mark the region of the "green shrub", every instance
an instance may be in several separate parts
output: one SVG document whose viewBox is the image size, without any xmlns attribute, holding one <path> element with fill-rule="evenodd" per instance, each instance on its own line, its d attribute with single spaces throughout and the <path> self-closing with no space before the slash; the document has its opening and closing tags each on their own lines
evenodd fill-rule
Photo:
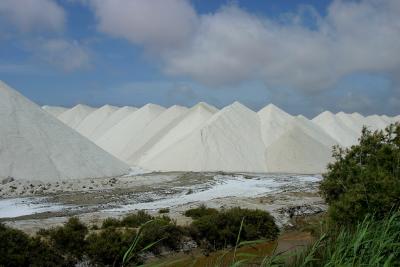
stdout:
<svg viewBox="0 0 400 267">
<path fill-rule="evenodd" d="M 164 215 L 163 217 L 157 218 L 148 224 L 142 229 L 142 233 L 141 239 L 139 243 L 139 248 L 142 248 L 157 241 L 157 244 L 153 246 L 150 249 L 153 253 L 158 254 L 161 250 L 162 246 L 171 250 L 179 250 L 182 240 L 187 232 L 183 227 L 179 226 L 168 217 Z"/>
<path fill-rule="evenodd" d="M 86 243 L 85 238 L 88 232 L 87 226 L 81 222 L 78 218 L 72 217 L 62 226 L 51 229 L 46 232 L 50 242 L 53 247 L 62 252 L 67 254 L 73 258 L 80 260 L 82 257 L 85 250 Z"/>
<path fill-rule="evenodd" d="M 59 253 L 49 246 L 39 238 L 31 238 L 22 231 L 10 228 L 0 224 L 0 266 L 12 267 L 27 266 L 70 266 L 72 263 L 65 260 Z"/>
<path fill-rule="evenodd" d="M 124 217 L 121 221 L 121 226 L 130 227 L 138 227 L 143 224 L 150 220 L 154 219 L 154 217 L 148 214 L 146 211 L 140 210 L 135 214 L 131 214 Z"/>
<path fill-rule="evenodd" d="M 110 218 L 106 218 L 102 223 L 102 224 L 101 228 L 103 229 L 112 227 L 117 228 L 115 227 L 120 227 L 121 225 L 121 221 L 115 218 L 109 217 Z"/>
<path fill-rule="evenodd" d="M 380 131 L 372 132 L 364 128 L 358 144 L 346 150 L 335 146 L 333 155 L 336 160 L 333 164 L 329 164 L 327 173 L 326 173 L 320 187 L 322 194 L 329 206 L 329 216 L 335 222 L 342 224 L 353 224 L 363 219 L 368 214 L 374 214 L 378 218 L 382 218 L 392 210 L 400 205 L 400 124 L 391 125 L 384 131 Z"/>
<path fill-rule="evenodd" d="M 190 217 L 193 219 L 197 219 L 204 216 L 208 215 L 217 214 L 218 212 L 219 211 L 213 208 L 208 208 L 203 204 L 196 208 L 190 209 L 186 211 L 184 213 L 186 217 Z"/>
<path fill-rule="evenodd" d="M 272 216 L 268 212 L 259 210 L 242 209 L 238 207 L 204 216 L 194 220 L 191 231 L 193 238 L 199 243 L 206 241 L 208 245 L 215 249 L 236 245 L 237 240 L 242 220 L 244 218 L 243 227 L 240 234 L 240 241 L 263 239 L 273 240 L 277 237 L 279 230 Z"/>
<path fill-rule="evenodd" d="M 158 213 L 162 214 L 167 213 L 171 212 L 170 211 L 170 209 L 168 208 L 163 208 L 159 210 Z"/>
<path fill-rule="evenodd" d="M 113 228 L 107 228 L 97 233 L 91 233 L 87 238 L 87 247 L 86 251 L 87 255 L 92 263 L 102 266 L 121 266 L 122 260 L 124 253 L 129 247 L 136 235 L 136 231 L 131 229 L 125 230 L 120 230 Z M 132 261 L 138 263 L 141 261 L 137 258 Z"/>
</svg>

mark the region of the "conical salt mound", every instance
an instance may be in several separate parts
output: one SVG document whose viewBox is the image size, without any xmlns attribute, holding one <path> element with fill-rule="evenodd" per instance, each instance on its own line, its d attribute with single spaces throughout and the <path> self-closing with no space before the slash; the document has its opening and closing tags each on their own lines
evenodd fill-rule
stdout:
<svg viewBox="0 0 400 267">
<path fill-rule="evenodd" d="M 371 130 L 375 130 L 384 129 L 391 123 L 386 121 L 383 118 L 377 115 L 370 115 L 372 116 L 367 116 L 365 119 L 365 123 Z"/>
<path fill-rule="evenodd" d="M 155 157 L 160 153 L 192 132 L 197 129 L 213 116 L 218 110 L 214 107 L 205 103 L 201 102 L 190 108 L 182 118 L 166 131 L 163 135 L 152 147 L 147 149 L 141 156 L 140 162 L 148 162 L 151 158 Z"/>
<path fill-rule="evenodd" d="M 43 109 L 55 117 L 57 117 L 63 113 L 64 112 L 68 110 L 68 109 L 64 107 L 54 106 L 50 106 L 46 105 L 41 108 Z"/>
<path fill-rule="evenodd" d="M 16 179 L 50 181 L 65 179 L 74 179 L 100 177 L 108 177 L 122 175 L 128 171 L 128 166 L 115 158 L 61 122 L 32 102 L 0 81 L 0 177 L 12 177 Z"/>
<path fill-rule="evenodd" d="M 267 168 L 269 172 L 307 173 L 319 173 L 325 171 L 328 163 L 332 160 L 331 155 L 331 149 L 316 140 L 306 133 L 299 127 L 293 127 L 285 133 L 277 140 L 266 149 L 266 156 L 265 154 Z"/>
<path fill-rule="evenodd" d="M 132 141 L 142 130 L 145 127 L 154 119 L 162 113 L 166 109 L 158 105 L 152 104 L 147 104 L 122 120 L 117 124 L 106 132 L 103 136 L 96 141 L 99 146 L 113 155 L 122 160 L 126 160 L 122 157 L 124 151 Z"/>
<path fill-rule="evenodd" d="M 175 171 L 179 170 L 184 171 L 238 171 L 261 172 L 266 172 L 264 154 L 265 150 L 259 129 L 259 122 L 257 114 L 239 103 L 235 103 L 226 107 L 217 113 L 206 122 L 195 129 L 190 133 L 168 147 L 154 157 L 143 163 L 144 167 L 156 170 L 169 171 Z"/>
<path fill-rule="evenodd" d="M 102 122 L 102 123 L 95 131 L 90 137 L 91 140 L 95 142 L 106 132 L 126 117 L 130 115 L 134 112 L 138 110 L 137 108 L 128 106 L 127 106 L 120 108 L 109 116 L 106 120 Z"/>
<path fill-rule="evenodd" d="M 264 143 L 266 147 L 267 147 L 276 140 L 287 130 L 285 126 L 293 119 L 293 116 L 285 112 L 274 105 L 273 104 L 269 104 L 258 112 L 258 115 L 260 120 L 261 132 Z"/>
<path fill-rule="evenodd" d="M 320 127 L 329 135 L 334 139 L 341 145 L 347 147 L 356 144 L 360 134 L 357 130 L 353 128 L 349 128 L 342 120 L 329 111 L 325 111 L 316 117 L 311 120 Z"/>
<path fill-rule="evenodd" d="M 335 116 L 345 125 L 350 129 L 354 131 L 357 134 L 361 133 L 361 131 L 366 122 L 364 117 L 362 117 L 359 113 L 358 115 L 354 114 L 350 114 L 342 112 L 338 112 Z"/>
<path fill-rule="evenodd" d="M 127 146 L 121 156 L 131 165 L 137 165 L 137 161 L 144 152 L 151 147 L 170 129 L 175 126 L 186 113 L 188 109 L 185 107 L 175 105 L 169 108 L 163 112 L 157 117 L 153 120 L 137 134 Z"/>
<path fill-rule="evenodd" d="M 74 107 L 64 112 L 58 116 L 58 119 L 62 121 L 65 124 L 74 129 L 76 129 L 81 122 L 91 113 L 96 110 L 95 108 L 80 104 L 79 104 Z"/>
<path fill-rule="evenodd" d="M 107 105 L 104 106 L 92 112 L 82 120 L 75 130 L 77 131 L 84 136 L 90 139 L 92 135 L 101 124 L 111 115 L 119 108 L 113 106 Z"/>
</svg>

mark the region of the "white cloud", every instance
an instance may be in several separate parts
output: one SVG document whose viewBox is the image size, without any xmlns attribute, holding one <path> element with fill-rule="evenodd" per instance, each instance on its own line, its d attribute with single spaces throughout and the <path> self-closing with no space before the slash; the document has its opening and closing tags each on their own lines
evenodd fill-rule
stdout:
<svg viewBox="0 0 400 267">
<path fill-rule="evenodd" d="M 334 0 L 328 7 L 326 16 L 322 17 L 312 6 L 304 6 L 292 14 L 284 14 L 280 19 L 273 19 L 252 14 L 235 5 L 228 5 L 213 13 L 199 16 L 186 0 L 89 0 L 97 17 L 99 30 L 110 35 L 126 39 L 156 53 L 163 64 L 164 71 L 171 75 L 184 76 L 209 85 L 225 86 L 248 80 L 261 80 L 272 86 L 285 86 L 302 89 L 306 91 L 316 91 L 330 88 L 342 78 L 353 73 L 362 72 L 385 74 L 394 79 L 400 71 L 400 0 L 370 0 L 350 1 Z"/>
<path fill-rule="evenodd" d="M 87 69 L 90 65 L 90 53 L 86 47 L 75 40 L 71 41 L 62 39 L 47 39 L 40 41 L 34 45 L 33 50 L 34 55 L 40 60 L 52 65 L 56 66 L 66 71 L 72 71 L 80 69 Z"/>
<path fill-rule="evenodd" d="M 168 74 L 189 76 L 204 83 L 215 85 L 227 85 L 245 80 L 261 79 L 270 85 L 287 86 L 309 90 L 327 89 L 344 76 L 356 72 L 391 73 L 400 73 L 400 0 L 365 0 L 356 2 L 350 1 L 334 1 L 329 7 L 326 18 L 316 17 L 316 29 L 311 29 L 301 24 L 301 13 L 286 17 L 285 21 L 278 21 L 252 15 L 236 6 L 228 6 L 211 15 L 202 16 L 199 28 L 193 40 L 184 48 L 165 54 L 165 70 Z"/>
<path fill-rule="evenodd" d="M 98 29 L 103 32 L 115 37 L 125 38 L 133 43 L 145 45 L 147 48 L 161 50 L 167 47 L 173 47 L 188 39 L 193 32 L 194 28 L 197 23 L 197 17 L 195 12 L 191 5 L 185 0 L 90 0 L 90 6 L 94 11 L 98 21 Z"/>
<path fill-rule="evenodd" d="M 54 1 L 52 0 L 0 0 L 0 22 L 2 25 L 0 28 L 10 24 L 21 32 L 42 31 L 59 31 L 64 28 L 65 20 L 65 14 L 63 8 Z"/>
</svg>

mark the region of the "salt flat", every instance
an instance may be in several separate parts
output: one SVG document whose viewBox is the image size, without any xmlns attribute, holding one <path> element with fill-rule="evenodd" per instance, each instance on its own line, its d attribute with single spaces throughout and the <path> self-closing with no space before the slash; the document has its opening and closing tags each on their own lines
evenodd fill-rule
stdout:
<svg viewBox="0 0 400 267">
<path fill-rule="evenodd" d="M 175 172 L 171 173 L 151 173 L 115 178 L 108 178 L 77 180 L 69 183 L 49 184 L 47 190 L 38 192 L 28 197 L 29 192 L 25 192 L 26 197 L 13 198 L 0 200 L 0 217 L 6 223 L 21 229 L 31 231 L 58 225 L 72 215 L 80 217 L 84 221 L 94 223 L 100 222 L 107 217 L 119 217 L 142 208 L 152 214 L 157 214 L 159 209 L 168 207 L 170 211 L 169 216 L 178 220 L 179 224 L 183 224 L 189 219 L 181 215 L 185 210 L 203 204 L 216 208 L 237 206 L 267 210 L 271 212 L 282 225 L 288 222 L 289 216 L 285 210 L 294 207 L 301 207 L 311 213 L 323 211 L 326 207 L 317 193 L 317 188 L 322 176 L 306 175 L 276 174 L 233 173 L 190 173 Z M 15 196 L 15 191 L 9 190 L 9 185 L 0 185 L 1 192 L 7 191 L 7 196 Z M 26 184 L 13 182 L 14 187 L 23 188 Z M 22 212 L 14 212 L 10 210 L 10 206 Z"/>
</svg>

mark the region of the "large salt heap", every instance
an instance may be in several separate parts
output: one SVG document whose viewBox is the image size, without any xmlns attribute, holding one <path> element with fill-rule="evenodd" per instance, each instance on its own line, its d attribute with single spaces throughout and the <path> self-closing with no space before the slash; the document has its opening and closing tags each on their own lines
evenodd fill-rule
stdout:
<svg viewBox="0 0 400 267">
<path fill-rule="evenodd" d="M 64 112 L 58 116 L 59 117 L 57 118 L 70 127 L 74 129 L 92 112 L 96 109 L 94 108 L 80 104 L 79 104 L 74 107 Z"/>
<path fill-rule="evenodd" d="M 163 112 L 166 109 L 157 105 L 151 104 L 147 104 L 130 115 L 126 117 L 113 127 L 101 136 L 95 143 L 110 153 L 122 160 L 124 160 L 123 155 L 124 151 L 129 145 L 136 137 L 149 123 Z"/>
<path fill-rule="evenodd" d="M 293 116 L 285 112 L 274 105 L 273 104 L 269 104 L 258 112 L 258 115 L 260 119 L 260 124 L 262 137 L 265 145 L 267 147 L 276 140 L 283 134 L 288 130 L 286 126 L 289 122 L 293 120 Z"/>
<path fill-rule="evenodd" d="M 64 112 L 68 110 L 68 109 L 64 107 L 54 106 L 50 106 L 46 105 L 41 108 L 43 109 L 55 117 L 57 117 L 63 113 Z"/>
<path fill-rule="evenodd" d="M 146 168 L 155 170 L 172 171 L 240 171 L 263 172 L 267 171 L 265 167 L 264 151 L 265 151 L 259 128 L 259 121 L 256 113 L 249 109 L 239 103 L 236 102 L 231 105 L 226 107 L 215 114 L 208 120 L 194 128 L 193 130 L 180 138 L 151 158 L 146 161 L 141 163 Z"/>
<path fill-rule="evenodd" d="M 348 147 L 349 146 L 354 145 L 357 141 L 360 134 L 357 130 L 356 126 L 353 128 L 351 128 L 347 125 L 339 118 L 329 111 L 325 111 L 316 117 L 311 120 L 319 126 L 342 146 Z"/>
<path fill-rule="evenodd" d="M 90 138 L 96 131 L 96 129 L 106 121 L 108 117 L 112 115 L 118 108 L 113 106 L 107 105 L 104 106 L 92 112 L 82 120 L 79 124 L 75 129 L 81 134 L 86 137 Z"/>
<path fill-rule="evenodd" d="M 139 161 L 139 165 L 143 165 L 150 161 L 160 153 L 166 149 L 170 146 L 182 139 L 198 128 L 215 114 L 219 110 L 214 107 L 205 103 L 201 102 L 189 109 L 183 118 L 181 120 L 172 125 L 163 135 L 159 140 L 144 152 Z"/>
<path fill-rule="evenodd" d="M 17 179 L 51 181 L 63 179 L 76 179 L 94 177 L 108 177 L 121 175 L 128 171 L 128 166 L 112 156 L 61 122 L 32 102 L 0 81 L 0 178 L 11 177 Z"/>
<path fill-rule="evenodd" d="M 281 110 L 274 105 L 270 104 L 257 113 L 260 119 L 261 131 L 262 136 L 266 149 L 265 153 L 266 169 L 270 172 L 284 172 L 307 173 L 313 173 L 322 171 L 331 159 L 331 147 L 337 142 L 323 131 L 320 127 L 313 123 L 303 116 L 292 116 Z"/>
<path fill-rule="evenodd" d="M 139 109 L 128 107 L 118 109 L 107 105 L 96 110 L 87 106 L 79 105 L 62 113 L 59 118 L 102 148 L 129 165 L 160 171 L 219 171 L 317 173 L 325 171 L 328 163 L 332 161 L 332 146 L 337 145 L 347 147 L 357 143 L 363 125 L 372 130 L 385 128 L 388 124 L 399 120 L 399 116 L 393 117 L 373 115 L 365 117 L 358 113 L 349 114 L 342 112 L 335 114 L 327 111 L 310 120 L 301 115 L 293 116 L 271 104 L 256 113 L 237 102 L 220 110 L 205 103 L 201 102 L 189 109 L 178 106 L 173 106 L 167 109 L 153 104 L 149 104 Z"/>
<path fill-rule="evenodd" d="M 266 149 L 266 166 L 269 172 L 307 173 L 317 173 L 323 171 L 331 160 L 331 148 L 319 142 L 304 132 L 302 128 L 297 126 L 293 126 Z"/>
<path fill-rule="evenodd" d="M 185 107 L 175 105 L 169 108 L 163 112 L 142 129 L 131 141 L 131 142 L 126 145 L 126 147 L 122 153 L 122 158 L 127 162 L 132 165 L 137 165 L 137 162 L 142 155 L 151 147 L 173 127 L 175 126 L 186 113 L 188 109 Z"/>
<path fill-rule="evenodd" d="M 109 130 L 117 124 L 122 120 L 133 113 L 133 112 L 137 111 L 137 108 L 128 106 L 127 106 L 120 108 L 107 117 L 107 119 L 103 121 L 101 125 L 99 125 L 90 137 L 91 140 L 95 141 L 97 140 Z"/>
</svg>

